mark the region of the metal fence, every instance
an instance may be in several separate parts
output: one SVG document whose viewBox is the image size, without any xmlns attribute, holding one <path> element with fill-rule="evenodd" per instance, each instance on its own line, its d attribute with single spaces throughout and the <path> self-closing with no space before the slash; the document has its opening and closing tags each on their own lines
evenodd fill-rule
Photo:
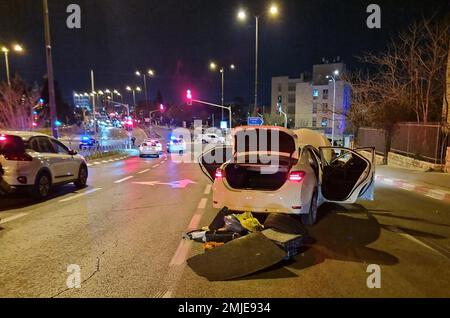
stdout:
<svg viewBox="0 0 450 318">
<path fill-rule="evenodd" d="M 422 124 L 420 123 L 399 123 L 395 128 L 391 141 L 391 147 L 390 151 L 420 160 L 427 161 L 439 164 L 445 162 L 445 149 L 450 145 L 448 135 L 444 133 L 441 125 L 437 123 Z M 360 128 L 356 140 L 356 144 L 360 147 L 366 147 L 371 146 L 376 148 L 377 153 L 383 154 L 386 148 L 385 139 L 385 130 L 369 128 Z"/>
<path fill-rule="evenodd" d="M 102 146 L 98 145 L 98 146 L 87 147 L 83 147 L 79 152 L 82 156 L 87 157 L 94 157 L 104 154 L 117 151 L 122 151 L 128 148 L 130 146 L 128 145 L 124 143 L 125 144 L 112 145 Z"/>
</svg>

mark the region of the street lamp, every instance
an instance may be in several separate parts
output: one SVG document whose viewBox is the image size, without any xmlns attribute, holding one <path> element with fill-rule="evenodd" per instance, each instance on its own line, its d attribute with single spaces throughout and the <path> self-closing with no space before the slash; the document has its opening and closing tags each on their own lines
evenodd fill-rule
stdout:
<svg viewBox="0 0 450 318">
<path fill-rule="evenodd" d="M 9 63 L 8 54 L 10 50 L 7 47 L 3 46 L 2 45 L 1 50 L 4 54 L 5 60 L 6 73 L 7 81 L 8 86 L 11 86 L 10 80 L 10 76 Z M 12 46 L 12 49 L 14 52 L 21 53 L 24 51 L 23 47 L 18 44 L 16 44 Z"/>
<path fill-rule="evenodd" d="M 147 76 L 153 77 L 154 75 L 155 77 L 155 71 L 151 69 L 150 69 L 146 72 L 148 73 L 142 72 L 141 73 L 138 69 L 135 73 L 135 75 L 139 77 L 143 77 L 144 89 L 145 98 L 145 102 L 146 106 L 148 106 L 148 102 L 147 85 Z"/>
<path fill-rule="evenodd" d="M 272 4 L 267 12 L 262 12 L 264 13 L 255 16 L 255 26 L 256 24 L 255 32 L 256 36 L 255 37 L 255 89 L 255 99 L 254 106 L 256 111 L 258 103 L 258 64 L 259 46 L 259 21 L 260 17 L 267 15 L 274 17 L 278 16 L 279 12 L 279 8 L 276 4 Z M 243 9 L 239 9 L 237 16 L 238 20 L 242 21 L 246 21 L 247 17 L 247 12 Z"/>
<path fill-rule="evenodd" d="M 127 86 L 126 89 L 127 91 L 132 92 L 133 100 L 133 105 L 135 108 L 136 104 L 136 91 L 139 92 L 141 92 L 141 88 L 138 86 L 135 88 L 133 88 L 129 86 Z"/>
<path fill-rule="evenodd" d="M 338 75 L 339 77 L 339 71 L 337 70 L 336 69 L 333 73 L 333 75 L 327 75 L 326 78 L 333 82 L 333 101 L 332 120 L 332 134 L 331 141 L 333 147 L 334 145 L 335 125 L 335 118 L 336 98 L 336 79 Z"/>
<path fill-rule="evenodd" d="M 224 78 L 225 68 L 222 66 L 220 66 L 219 71 L 221 74 L 221 105 L 224 106 Z M 215 62 L 211 62 L 210 64 L 210 68 L 212 71 L 216 71 L 218 67 L 216 63 Z M 237 67 L 233 64 L 230 65 L 230 70 L 235 70 L 236 68 Z M 223 120 L 224 114 L 224 110 L 222 107 L 222 122 Z"/>
</svg>

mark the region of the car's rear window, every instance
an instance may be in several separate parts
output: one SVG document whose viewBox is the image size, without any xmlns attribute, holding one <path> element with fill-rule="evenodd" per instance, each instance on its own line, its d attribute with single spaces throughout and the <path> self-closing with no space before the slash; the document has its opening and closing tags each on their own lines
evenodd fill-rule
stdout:
<svg viewBox="0 0 450 318">
<path fill-rule="evenodd" d="M 15 153 L 21 153 L 25 152 L 25 146 L 24 142 L 21 137 L 17 136 L 9 135 L 0 135 L 0 154 Z"/>
</svg>

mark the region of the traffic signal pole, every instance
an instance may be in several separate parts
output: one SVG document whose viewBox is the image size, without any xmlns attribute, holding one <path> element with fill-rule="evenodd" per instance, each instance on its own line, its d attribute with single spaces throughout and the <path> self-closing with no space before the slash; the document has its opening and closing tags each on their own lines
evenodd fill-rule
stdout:
<svg viewBox="0 0 450 318">
<path fill-rule="evenodd" d="M 54 138 L 58 138 L 58 128 L 56 124 L 57 118 L 56 103 L 55 99 L 54 82 L 52 55 L 51 38 L 50 34 L 49 13 L 48 4 L 47 0 L 43 0 L 44 21 L 45 35 L 45 43 L 47 63 L 47 68 L 48 90 L 49 98 L 48 103 L 50 111 L 50 116 L 52 135 Z"/>
<path fill-rule="evenodd" d="M 190 99 L 194 102 L 210 106 L 217 107 L 219 108 L 228 110 L 229 114 L 229 123 L 230 131 L 232 128 L 232 113 L 231 106 L 223 106 L 216 104 L 203 101 L 200 100 Z"/>
</svg>

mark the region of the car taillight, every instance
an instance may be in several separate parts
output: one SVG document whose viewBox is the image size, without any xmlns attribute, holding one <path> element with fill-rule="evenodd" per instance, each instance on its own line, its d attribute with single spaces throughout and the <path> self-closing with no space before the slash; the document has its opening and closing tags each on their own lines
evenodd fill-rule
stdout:
<svg viewBox="0 0 450 318">
<path fill-rule="evenodd" d="M 296 182 L 302 182 L 305 176 L 305 172 L 303 171 L 294 171 L 289 174 L 289 181 Z"/>
<path fill-rule="evenodd" d="M 0 142 L 8 140 L 7 139 L 5 135 L 0 135 Z"/>
<path fill-rule="evenodd" d="M 6 160 L 11 161 L 32 161 L 33 158 L 29 155 L 26 153 L 8 153 L 3 155 Z"/>
<path fill-rule="evenodd" d="M 217 179 L 222 179 L 225 175 L 224 171 L 222 169 L 218 168 L 217 170 L 216 168 L 215 177 Z"/>
</svg>

